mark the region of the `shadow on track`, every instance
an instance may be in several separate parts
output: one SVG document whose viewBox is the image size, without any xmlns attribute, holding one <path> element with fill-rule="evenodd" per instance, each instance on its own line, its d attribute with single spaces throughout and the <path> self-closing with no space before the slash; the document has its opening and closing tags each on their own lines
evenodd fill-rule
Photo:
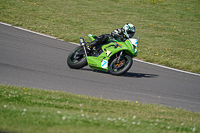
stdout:
<svg viewBox="0 0 200 133">
<path fill-rule="evenodd" d="M 139 73 L 134 73 L 128 72 L 122 75 L 122 76 L 126 77 L 130 77 L 141 78 L 154 78 L 160 75 L 153 74 L 149 74 Z"/>
<path fill-rule="evenodd" d="M 127 72 L 124 74 L 120 76 L 124 77 L 128 77 L 141 78 L 154 78 L 160 76 L 155 74 L 151 74 L 137 73 Z M 83 69 L 79 69 L 82 70 L 91 71 L 104 74 L 109 74 L 112 75 L 107 71 L 100 71 L 92 69 L 85 68 L 81 68 Z"/>
</svg>

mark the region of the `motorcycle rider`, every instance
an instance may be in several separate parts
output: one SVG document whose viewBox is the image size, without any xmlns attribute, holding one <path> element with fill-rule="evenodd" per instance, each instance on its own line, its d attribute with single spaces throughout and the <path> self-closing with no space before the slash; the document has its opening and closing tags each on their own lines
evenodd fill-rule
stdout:
<svg viewBox="0 0 200 133">
<path fill-rule="evenodd" d="M 98 37 L 96 37 L 96 39 L 90 43 L 88 44 L 86 48 L 90 51 L 91 51 L 94 46 L 101 44 L 105 44 L 110 41 L 115 40 L 125 42 L 128 38 L 132 38 L 134 36 L 135 32 L 135 26 L 133 24 L 129 23 L 128 23 L 126 24 L 125 24 L 123 28 L 119 28 L 115 30 L 112 32 L 110 33 L 112 34 L 105 34 L 101 35 Z"/>
</svg>

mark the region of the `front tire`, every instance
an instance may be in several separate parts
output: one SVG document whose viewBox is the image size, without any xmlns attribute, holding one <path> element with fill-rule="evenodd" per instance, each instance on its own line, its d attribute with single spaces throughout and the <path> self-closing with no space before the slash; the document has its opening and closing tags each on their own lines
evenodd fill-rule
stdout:
<svg viewBox="0 0 200 133">
<path fill-rule="evenodd" d="M 78 47 L 68 55 L 67 62 L 68 66 L 73 69 L 79 69 L 87 65 L 87 61 L 85 56 L 84 51 L 82 46 Z M 78 53 L 82 53 L 83 54 L 78 54 Z"/>
<path fill-rule="evenodd" d="M 126 55 L 122 56 L 124 57 L 118 62 L 120 63 L 117 63 L 117 58 L 116 58 L 110 63 L 109 68 L 109 72 L 113 75 L 117 75 L 115 76 L 121 75 L 125 73 L 131 68 L 133 61 L 131 57 L 132 56 Z"/>
</svg>

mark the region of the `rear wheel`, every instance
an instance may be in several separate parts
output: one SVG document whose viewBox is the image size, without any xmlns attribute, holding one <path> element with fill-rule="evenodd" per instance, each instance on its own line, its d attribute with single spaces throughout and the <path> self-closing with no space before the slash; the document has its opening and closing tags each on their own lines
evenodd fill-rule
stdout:
<svg viewBox="0 0 200 133">
<path fill-rule="evenodd" d="M 113 75 L 121 75 L 128 71 L 132 65 L 133 62 L 131 56 L 127 55 L 123 55 L 119 62 L 117 62 L 118 58 L 116 58 L 110 63 L 109 68 L 109 72 Z"/>
<path fill-rule="evenodd" d="M 77 69 L 81 68 L 87 65 L 87 62 L 83 48 L 84 47 L 79 46 L 81 47 L 77 47 L 74 51 L 69 54 L 67 59 L 67 63 L 70 68 Z"/>
</svg>

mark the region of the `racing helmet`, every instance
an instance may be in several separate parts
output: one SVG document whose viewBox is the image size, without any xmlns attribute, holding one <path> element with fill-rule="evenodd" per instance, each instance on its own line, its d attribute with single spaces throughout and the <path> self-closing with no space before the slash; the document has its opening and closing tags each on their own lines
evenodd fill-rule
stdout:
<svg viewBox="0 0 200 133">
<path fill-rule="evenodd" d="M 125 24 L 123 28 L 123 32 L 127 39 L 128 38 L 132 38 L 134 36 L 135 32 L 135 26 L 133 24 L 129 23 Z"/>
</svg>

